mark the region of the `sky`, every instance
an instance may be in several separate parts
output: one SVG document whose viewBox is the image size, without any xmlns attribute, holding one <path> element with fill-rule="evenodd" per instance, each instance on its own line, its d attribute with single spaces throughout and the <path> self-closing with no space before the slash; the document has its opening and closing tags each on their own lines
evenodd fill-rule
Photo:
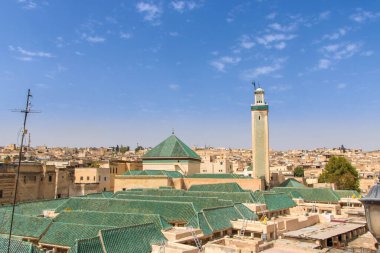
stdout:
<svg viewBox="0 0 380 253">
<path fill-rule="evenodd" d="M 347 147 L 368 150 L 380 150 L 380 42 L 380 1 L 275 0 L 247 1 L 187 0 L 160 1 L 58 0 L 54 1 L 34 0 L 6 0 L 0 2 L 0 119 L 0 145 L 19 142 L 23 116 L 10 110 L 24 107 L 27 89 L 31 88 L 33 109 L 42 113 L 30 114 L 28 125 L 32 146 L 106 147 L 118 144 L 134 147 L 138 144 L 145 147 L 154 146 L 170 135 L 173 129 L 178 137 L 190 146 L 207 146 L 231 148 L 249 148 L 251 144 L 251 118 L 250 105 L 253 101 L 253 80 L 264 89 L 269 108 L 270 147 L 275 150 L 308 149 L 319 147 L 337 147 L 343 144 Z"/>
</svg>

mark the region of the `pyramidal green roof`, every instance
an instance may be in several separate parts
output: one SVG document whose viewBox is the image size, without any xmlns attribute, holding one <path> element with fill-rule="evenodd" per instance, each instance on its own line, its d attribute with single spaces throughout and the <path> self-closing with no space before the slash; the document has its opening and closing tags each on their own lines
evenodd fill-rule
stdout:
<svg viewBox="0 0 380 253">
<path fill-rule="evenodd" d="M 199 160 L 201 159 L 199 155 L 198 155 L 190 148 L 185 144 L 177 137 L 173 134 L 165 140 L 152 149 L 147 152 L 147 153 L 143 155 L 143 159 L 162 158 L 189 158 Z"/>
<path fill-rule="evenodd" d="M 290 178 L 286 180 L 279 185 L 279 187 L 306 187 L 306 186 L 296 180 L 297 179 Z"/>
</svg>

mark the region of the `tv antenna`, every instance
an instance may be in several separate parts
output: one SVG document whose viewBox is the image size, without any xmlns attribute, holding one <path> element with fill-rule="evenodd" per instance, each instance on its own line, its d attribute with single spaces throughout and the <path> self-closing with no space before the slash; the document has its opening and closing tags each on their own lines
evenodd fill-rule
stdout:
<svg viewBox="0 0 380 253">
<path fill-rule="evenodd" d="M 27 120 L 27 117 L 29 113 L 39 113 L 39 111 L 32 111 L 31 108 L 31 100 L 32 96 L 29 88 L 28 90 L 26 102 L 25 109 L 16 110 L 12 110 L 12 112 L 19 112 L 24 114 L 24 118 L 23 125 L 21 140 L 18 160 L 18 164 L 16 174 L 16 179 L 14 192 L 12 210 L 11 216 L 11 220 L 9 234 L 8 244 L 7 248 L 7 252 L 10 253 L 11 245 L 11 240 L 13 225 L 14 215 L 17 196 L 17 194 L 19 178 L 20 171 L 21 161 L 23 153 L 23 148 L 25 135 L 27 134 L 26 124 Z"/>
</svg>

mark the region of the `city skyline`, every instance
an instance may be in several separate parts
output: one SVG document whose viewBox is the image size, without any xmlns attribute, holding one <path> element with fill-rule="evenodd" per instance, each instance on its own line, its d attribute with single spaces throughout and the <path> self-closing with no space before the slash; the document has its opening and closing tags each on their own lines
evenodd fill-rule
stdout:
<svg viewBox="0 0 380 253">
<path fill-rule="evenodd" d="M 0 145 L 16 143 L 22 115 L 11 113 L 9 109 L 23 107 L 27 88 L 32 90 L 34 108 L 43 112 L 29 117 L 28 128 L 32 135 L 32 145 L 65 146 L 112 146 L 118 144 L 134 146 L 138 141 L 143 147 L 154 146 L 169 135 L 174 127 L 177 136 L 190 145 L 241 148 L 249 148 L 251 140 L 250 106 L 253 102 L 253 89 L 250 82 L 257 80 L 265 90 L 270 109 L 269 114 L 270 146 L 272 150 L 304 149 L 345 146 L 367 150 L 379 150 L 380 137 L 377 132 L 380 121 L 378 93 L 380 89 L 376 84 L 380 71 L 376 64 L 379 60 L 379 34 L 375 32 L 380 21 L 380 4 L 375 2 L 367 3 L 348 1 L 343 4 L 294 1 L 288 4 L 278 1 L 242 1 L 237 4 L 202 1 L 134 1 L 129 3 L 100 1 L 94 6 L 88 1 L 59 1 L 55 2 L 9 1 L 2 4 L 3 16 L 7 21 L 0 25 L 0 31 L 7 35 L 0 43 L 0 79 L 2 91 L 0 95 L 0 117 L 8 121 L 0 127 L 1 134 Z M 54 25 L 48 22 L 54 18 Z"/>
</svg>

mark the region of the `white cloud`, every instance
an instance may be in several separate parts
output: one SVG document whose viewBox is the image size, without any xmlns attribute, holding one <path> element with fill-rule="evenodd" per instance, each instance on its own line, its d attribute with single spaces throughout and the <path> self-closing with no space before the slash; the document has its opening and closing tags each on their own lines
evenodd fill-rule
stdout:
<svg viewBox="0 0 380 253">
<path fill-rule="evenodd" d="M 286 43 L 282 41 L 282 42 L 279 43 L 274 45 L 274 48 L 281 50 L 285 48 L 286 47 Z"/>
<path fill-rule="evenodd" d="M 173 37 L 176 37 L 180 34 L 177 32 L 169 32 L 169 35 Z"/>
<path fill-rule="evenodd" d="M 267 34 L 261 37 L 257 38 L 257 42 L 260 44 L 264 45 L 266 48 L 270 48 L 274 47 L 277 49 L 282 49 L 286 47 L 286 43 L 284 41 L 292 40 L 293 39 L 297 37 L 297 36 L 293 34 L 288 34 L 290 35 L 279 33 L 281 34 Z"/>
<path fill-rule="evenodd" d="M 323 11 L 325 12 L 321 12 L 319 15 L 319 20 L 325 20 L 329 19 L 331 12 L 329 11 Z"/>
<path fill-rule="evenodd" d="M 336 40 L 346 35 L 347 33 L 350 29 L 351 28 L 342 28 L 338 29 L 336 32 L 329 34 L 327 34 L 323 35 L 322 39 L 335 40 Z"/>
<path fill-rule="evenodd" d="M 333 44 L 325 46 L 321 49 L 326 58 L 327 57 L 337 60 L 346 59 L 351 57 L 355 54 L 358 53 L 361 46 L 357 43 L 342 43 L 340 44 Z"/>
<path fill-rule="evenodd" d="M 347 87 L 348 86 L 344 83 L 339 83 L 337 86 L 338 89 L 343 89 Z"/>
<path fill-rule="evenodd" d="M 235 57 L 226 56 L 222 57 L 218 58 L 220 59 L 215 60 L 210 63 L 215 69 L 221 72 L 224 72 L 227 65 L 235 65 L 241 61 L 241 58 L 239 57 Z"/>
<path fill-rule="evenodd" d="M 84 33 L 82 35 L 82 39 L 86 40 L 87 42 L 94 43 L 101 43 L 105 42 L 106 39 L 104 37 L 98 36 L 95 35 L 95 36 L 88 35 Z"/>
<path fill-rule="evenodd" d="M 132 34 L 125 32 L 120 32 L 119 35 L 121 39 L 128 39 L 132 38 Z"/>
<path fill-rule="evenodd" d="M 151 22 L 151 23 L 156 25 L 160 24 L 159 19 L 162 13 L 162 9 L 157 5 L 144 2 L 139 2 L 138 4 L 137 2 L 136 8 L 138 12 L 144 14 L 144 20 Z"/>
<path fill-rule="evenodd" d="M 360 54 L 363 56 L 371 56 L 375 53 L 371 50 L 367 50 L 369 51 L 366 51 Z"/>
<path fill-rule="evenodd" d="M 280 69 L 281 69 L 283 64 L 285 61 L 285 59 L 281 58 L 274 61 L 275 62 L 271 65 L 268 65 L 257 67 L 253 69 L 249 69 L 242 72 L 241 77 L 242 79 L 247 80 L 252 80 L 258 77 L 263 75 L 267 75 L 279 70 Z"/>
<path fill-rule="evenodd" d="M 22 4 L 23 8 L 25 9 L 29 9 L 29 10 L 37 8 L 37 3 L 35 1 L 31 0 L 18 0 L 17 2 L 21 4 Z"/>
<path fill-rule="evenodd" d="M 11 45 L 7 47 L 10 51 L 15 52 L 19 54 L 20 55 L 15 57 L 15 58 L 22 61 L 31 61 L 35 59 L 36 58 L 50 58 L 54 57 L 51 53 L 40 51 L 30 51 L 18 46 L 16 47 L 15 47 Z"/>
<path fill-rule="evenodd" d="M 331 65 L 331 61 L 327 59 L 320 59 L 319 63 L 318 64 L 318 68 L 321 69 L 328 69 Z"/>
<path fill-rule="evenodd" d="M 247 35 L 243 35 L 240 40 L 240 46 L 245 49 L 249 49 L 253 47 L 255 45 L 255 41 L 254 43 L 253 40 L 250 38 L 251 37 Z"/>
<path fill-rule="evenodd" d="M 294 31 L 297 27 L 298 26 L 294 23 L 289 25 L 282 25 L 278 23 L 273 23 L 269 25 L 268 26 L 268 27 L 274 30 L 282 32 L 289 32 Z"/>
<path fill-rule="evenodd" d="M 75 51 L 75 55 L 79 56 L 83 56 L 85 54 L 79 51 Z"/>
<path fill-rule="evenodd" d="M 271 12 L 273 13 L 269 13 L 266 17 L 266 19 L 270 20 L 275 18 L 277 15 L 277 13 L 275 12 Z"/>
<path fill-rule="evenodd" d="M 380 12 L 374 13 L 376 12 L 366 11 L 365 11 L 361 9 L 357 9 L 355 13 L 350 16 L 350 19 L 354 21 L 359 23 L 363 23 L 369 20 L 373 20 L 380 17 Z"/>
<path fill-rule="evenodd" d="M 182 13 L 187 10 L 192 10 L 198 7 L 199 7 L 199 5 L 193 1 L 175 0 L 176 1 L 171 1 L 171 7 L 178 12 Z"/>
<path fill-rule="evenodd" d="M 169 87 L 169 89 L 173 90 L 177 90 L 181 87 L 177 84 L 171 84 L 167 86 Z"/>
</svg>

